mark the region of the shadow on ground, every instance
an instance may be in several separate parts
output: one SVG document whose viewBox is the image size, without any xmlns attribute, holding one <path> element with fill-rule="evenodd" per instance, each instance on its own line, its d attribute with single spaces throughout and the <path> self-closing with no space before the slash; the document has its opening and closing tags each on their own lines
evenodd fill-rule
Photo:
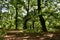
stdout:
<svg viewBox="0 0 60 40">
<path fill-rule="evenodd" d="M 45 33 L 41 34 L 37 33 L 9 33 L 5 35 L 4 36 L 4 40 L 60 40 L 60 33 Z"/>
</svg>

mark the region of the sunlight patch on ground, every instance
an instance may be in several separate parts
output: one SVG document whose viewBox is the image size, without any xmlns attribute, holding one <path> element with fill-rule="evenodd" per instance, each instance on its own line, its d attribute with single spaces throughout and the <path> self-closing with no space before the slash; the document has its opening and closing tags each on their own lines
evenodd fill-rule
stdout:
<svg viewBox="0 0 60 40">
<path fill-rule="evenodd" d="M 54 34 L 46 34 L 43 36 L 53 37 Z"/>
</svg>

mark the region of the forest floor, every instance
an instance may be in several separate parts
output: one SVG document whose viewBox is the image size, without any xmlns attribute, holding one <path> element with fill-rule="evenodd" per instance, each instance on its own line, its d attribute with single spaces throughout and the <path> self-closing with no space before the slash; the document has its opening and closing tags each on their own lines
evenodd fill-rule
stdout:
<svg viewBox="0 0 60 40">
<path fill-rule="evenodd" d="M 60 40 L 60 32 L 52 33 L 54 32 L 45 32 L 41 34 L 39 33 L 24 33 L 22 32 L 20 33 L 16 31 L 14 32 L 12 32 L 5 35 L 4 38 L 6 40 Z"/>
</svg>

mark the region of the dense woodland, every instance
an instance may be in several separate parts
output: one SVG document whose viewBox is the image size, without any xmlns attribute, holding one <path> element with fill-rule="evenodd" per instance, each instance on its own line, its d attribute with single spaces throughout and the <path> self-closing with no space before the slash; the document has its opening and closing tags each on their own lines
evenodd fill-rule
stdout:
<svg viewBox="0 0 60 40">
<path fill-rule="evenodd" d="M 3 29 L 1 30 L 3 31 L 0 30 L 0 35 L 4 34 L 4 33 L 8 31 L 6 30 L 26 30 L 26 32 L 35 33 L 46 32 L 50 32 L 50 31 L 54 32 L 60 29 L 60 0 L 0 0 L 0 29 Z"/>
</svg>

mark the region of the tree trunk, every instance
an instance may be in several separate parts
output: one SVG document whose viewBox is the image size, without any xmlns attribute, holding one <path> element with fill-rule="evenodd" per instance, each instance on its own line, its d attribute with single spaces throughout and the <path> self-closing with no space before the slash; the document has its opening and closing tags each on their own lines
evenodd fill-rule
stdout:
<svg viewBox="0 0 60 40">
<path fill-rule="evenodd" d="M 43 31 L 46 32 L 47 32 L 46 25 L 45 26 L 45 21 L 42 15 L 40 14 L 39 16 L 42 27 Z M 37 0 L 38 4 L 38 13 L 40 13 L 41 9 L 41 0 Z"/>
<path fill-rule="evenodd" d="M 24 24 L 23 29 L 27 29 L 27 25 L 25 24 L 27 24 L 27 20 L 25 20 L 23 26 Z"/>
<path fill-rule="evenodd" d="M 15 27 L 16 31 L 18 28 L 18 10 L 17 12 L 18 8 L 16 6 L 16 15 L 15 20 L 16 18 L 15 22 L 16 28 Z"/>
<path fill-rule="evenodd" d="M 34 30 L 34 21 L 35 23 L 34 19 L 32 23 L 33 26 L 32 26 Z"/>
<path fill-rule="evenodd" d="M 27 29 L 27 23 L 29 19 L 32 19 L 28 17 L 28 15 L 24 17 L 24 21 L 23 26 L 24 24 L 23 29 Z"/>
<path fill-rule="evenodd" d="M 24 24 L 23 29 L 27 29 L 27 21 L 31 18 L 28 18 L 29 8 L 29 4 L 30 0 L 28 0 L 28 3 L 27 14 L 24 18 L 24 22 L 23 26 Z"/>
</svg>

